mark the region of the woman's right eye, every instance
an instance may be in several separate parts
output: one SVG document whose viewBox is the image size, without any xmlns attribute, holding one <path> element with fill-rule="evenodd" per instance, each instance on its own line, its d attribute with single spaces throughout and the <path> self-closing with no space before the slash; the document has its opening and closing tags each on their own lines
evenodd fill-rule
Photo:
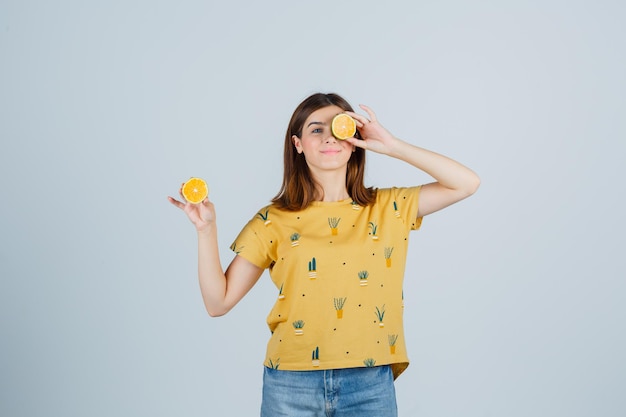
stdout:
<svg viewBox="0 0 626 417">
<path fill-rule="evenodd" d="M 317 129 L 313 129 L 312 133 L 322 133 L 323 129 L 321 128 L 315 128 Z"/>
</svg>

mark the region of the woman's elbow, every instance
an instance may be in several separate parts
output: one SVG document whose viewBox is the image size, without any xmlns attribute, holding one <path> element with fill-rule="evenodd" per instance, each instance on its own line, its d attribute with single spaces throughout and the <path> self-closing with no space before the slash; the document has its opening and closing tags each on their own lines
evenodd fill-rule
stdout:
<svg viewBox="0 0 626 417">
<path fill-rule="evenodd" d="M 471 179 L 468 183 L 466 190 L 468 194 L 467 193 L 467 197 L 472 195 L 477 191 L 479 187 L 481 182 L 480 177 L 477 176 L 479 175 L 474 174 Z"/>
<path fill-rule="evenodd" d="M 462 178 L 459 178 L 459 183 L 456 189 L 462 199 L 468 197 L 472 195 L 476 192 L 480 185 L 480 178 L 477 174 L 472 171 L 468 169 L 465 173 Z"/>
<path fill-rule="evenodd" d="M 231 308 L 227 306 L 223 305 L 224 306 L 205 306 L 207 312 L 210 317 L 215 318 L 223 316 L 229 312 Z"/>
<path fill-rule="evenodd" d="M 226 314 L 226 312 L 225 311 L 221 311 L 207 310 L 209 316 L 213 318 L 217 318 L 222 316 Z"/>
</svg>

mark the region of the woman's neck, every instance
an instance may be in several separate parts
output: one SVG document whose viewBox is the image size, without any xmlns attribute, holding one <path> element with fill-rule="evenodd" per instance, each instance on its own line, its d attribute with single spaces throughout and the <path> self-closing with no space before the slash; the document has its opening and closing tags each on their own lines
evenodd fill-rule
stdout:
<svg viewBox="0 0 626 417">
<path fill-rule="evenodd" d="M 325 191 L 323 197 L 318 201 L 327 202 L 333 202 L 342 201 L 351 198 L 345 189 L 343 191 L 334 193 L 330 193 L 327 191 Z"/>
<path fill-rule="evenodd" d="M 317 200 L 325 202 L 332 202 L 341 201 L 349 198 L 350 197 L 347 190 L 345 182 L 345 173 L 328 172 L 323 175 L 316 175 L 316 181 L 319 185 Z"/>
</svg>

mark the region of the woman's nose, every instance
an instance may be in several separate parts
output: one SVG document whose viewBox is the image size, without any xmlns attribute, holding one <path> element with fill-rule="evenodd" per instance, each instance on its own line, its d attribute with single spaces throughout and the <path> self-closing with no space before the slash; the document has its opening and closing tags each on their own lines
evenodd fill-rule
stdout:
<svg viewBox="0 0 626 417">
<path fill-rule="evenodd" d="M 331 133 L 326 137 L 325 142 L 328 143 L 336 142 L 337 139 Z"/>
</svg>

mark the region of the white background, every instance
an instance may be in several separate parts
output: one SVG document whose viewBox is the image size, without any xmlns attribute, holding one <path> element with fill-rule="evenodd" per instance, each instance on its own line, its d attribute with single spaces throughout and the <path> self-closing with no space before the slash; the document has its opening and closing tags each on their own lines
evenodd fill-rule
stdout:
<svg viewBox="0 0 626 417">
<path fill-rule="evenodd" d="M 626 7 L 622 1 L 274 1 L 0 1 L 0 315 L 0 416 L 258 416 L 263 356 L 269 333 L 264 320 L 276 295 L 267 275 L 229 315 L 214 320 L 204 312 L 196 277 L 196 239 L 192 224 L 166 200 L 190 175 L 206 178 L 217 209 L 223 265 L 233 258 L 228 246 L 248 219 L 279 191 L 284 132 L 294 107 L 312 92 L 337 92 L 354 104 L 367 103 L 395 136 L 459 160 L 479 173 L 483 185 L 473 197 L 425 219 L 421 230 L 412 234 L 405 289 L 405 319 L 411 366 L 396 382 L 400 415 L 432 417 L 626 416 L 625 255 L 623 206 L 626 123 Z M 396 160 L 369 153 L 366 183 L 377 187 L 413 185 L 430 181 L 430 177 Z"/>
</svg>

